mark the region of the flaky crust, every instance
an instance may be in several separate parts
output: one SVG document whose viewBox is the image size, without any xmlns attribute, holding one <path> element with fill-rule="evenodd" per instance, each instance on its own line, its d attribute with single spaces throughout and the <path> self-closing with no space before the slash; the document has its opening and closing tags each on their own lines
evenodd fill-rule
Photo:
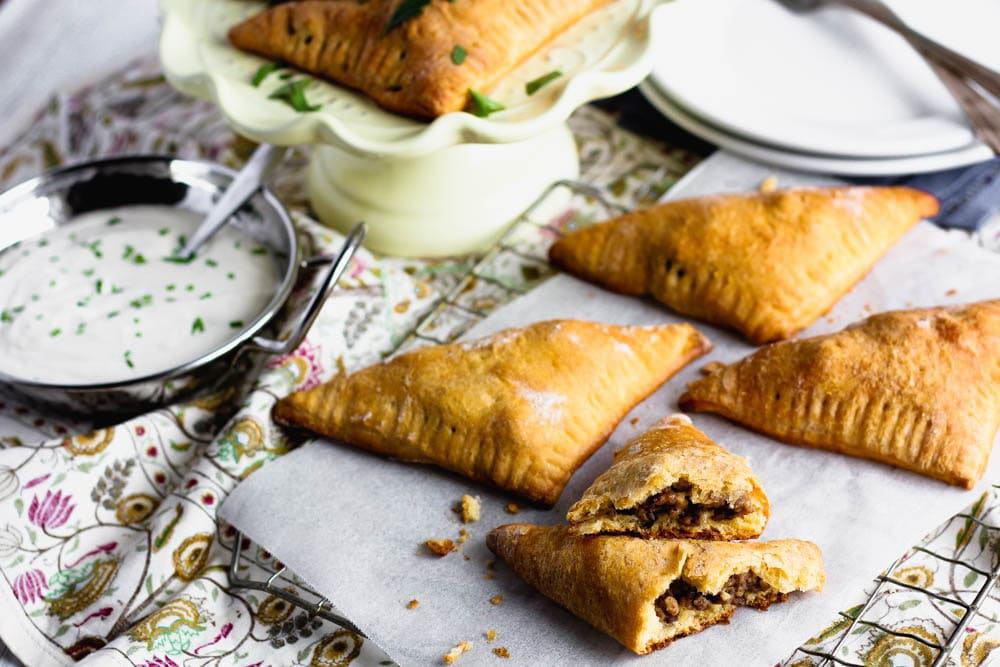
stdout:
<svg viewBox="0 0 1000 667">
<path fill-rule="evenodd" d="M 756 344 L 789 338 L 831 308 L 903 234 L 922 218 L 936 214 L 939 207 L 934 196 L 906 187 L 839 187 L 788 190 L 769 193 L 726 195 L 674 201 L 638 211 L 568 234 L 550 248 L 552 263 L 581 278 L 625 294 L 650 295 L 677 312 L 738 330 Z"/>
<path fill-rule="evenodd" d="M 671 624 L 660 622 L 653 604 L 680 577 L 704 593 L 719 593 L 731 575 L 752 571 L 778 592 L 821 590 L 825 580 L 820 549 L 808 541 L 790 540 L 750 543 L 649 539 L 621 536 L 576 536 L 565 527 L 513 524 L 496 528 L 487 537 L 487 546 L 527 582 L 548 597 L 636 653 L 643 654 L 716 623 L 728 621 L 735 608 L 728 604 L 712 604 L 703 612 L 688 611 Z"/>
<path fill-rule="evenodd" d="M 386 33 L 386 28 L 401 0 L 370 0 L 364 3 L 339 0 L 309 0 L 282 4 L 260 12 L 230 29 L 229 40 L 238 48 L 287 63 L 362 92 L 387 110 L 420 118 L 431 118 L 465 108 L 470 88 L 483 92 L 562 31 L 609 0 L 434 0 L 418 15 Z M 457 65 L 451 58 L 455 45 L 461 46 L 468 52 L 463 63 Z"/>
<path fill-rule="evenodd" d="M 875 315 L 835 334 L 768 346 L 732 365 L 715 369 L 706 377 L 691 383 L 679 404 L 686 410 L 714 412 L 781 440 L 881 461 L 970 489 L 984 474 L 1000 422 L 1000 301 L 994 300 L 958 307 L 897 311 Z"/>
<path fill-rule="evenodd" d="M 678 414 L 666 418 L 616 452 L 613 465 L 595 480 L 566 514 L 573 531 L 582 534 L 627 534 L 644 536 L 734 540 L 752 539 L 760 536 L 769 518 L 769 502 L 747 460 L 722 448 L 693 425 L 687 416 Z M 690 497 L 692 502 L 702 504 L 721 498 L 733 502 L 747 495 L 755 508 L 749 513 L 729 519 L 705 519 L 700 523 L 688 525 L 666 520 L 645 528 L 637 516 L 627 513 L 682 479 L 691 484 Z"/>
<path fill-rule="evenodd" d="M 276 404 L 274 418 L 375 452 L 409 461 L 433 463 L 479 481 L 488 482 L 543 505 L 554 504 L 573 472 L 601 445 L 628 411 L 686 364 L 707 351 L 711 343 L 688 324 L 641 327 L 617 326 L 583 321 L 565 320 L 536 323 L 521 329 L 509 329 L 483 340 L 429 347 L 410 352 L 347 376 L 342 375 L 319 387 L 287 396 Z"/>
</svg>

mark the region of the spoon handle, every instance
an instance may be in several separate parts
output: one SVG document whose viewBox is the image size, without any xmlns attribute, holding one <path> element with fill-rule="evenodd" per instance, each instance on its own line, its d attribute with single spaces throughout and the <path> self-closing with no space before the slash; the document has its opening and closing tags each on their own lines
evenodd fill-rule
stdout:
<svg viewBox="0 0 1000 667">
<path fill-rule="evenodd" d="M 287 148 L 268 144 L 261 144 L 254 152 L 241 170 L 209 212 L 195 232 L 178 253 L 178 257 L 189 258 L 227 222 L 232 215 L 261 187 L 268 174 L 283 158 Z"/>
</svg>

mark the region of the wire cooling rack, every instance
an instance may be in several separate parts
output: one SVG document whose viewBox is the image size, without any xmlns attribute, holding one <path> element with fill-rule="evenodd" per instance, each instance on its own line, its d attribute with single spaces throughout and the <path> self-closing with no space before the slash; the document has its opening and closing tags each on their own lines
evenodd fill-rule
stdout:
<svg viewBox="0 0 1000 667">
<path fill-rule="evenodd" d="M 983 557 L 951 558 L 932 548 L 934 540 L 930 537 L 907 552 L 874 580 L 874 586 L 861 604 L 841 613 L 834 633 L 820 642 L 798 648 L 786 665 L 865 667 L 868 661 L 861 662 L 847 649 L 852 638 L 865 631 L 879 638 L 891 637 L 914 641 L 932 653 L 932 667 L 945 666 L 1000 577 L 1000 563 L 994 551 L 987 566 L 979 562 Z M 598 188 L 580 181 L 562 180 L 551 185 L 528 209 L 518 216 L 497 243 L 459 279 L 454 288 L 442 296 L 385 357 L 429 344 L 444 344 L 455 340 L 501 305 L 525 293 L 554 272 L 547 260 L 547 249 L 556 238 L 595 219 L 600 219 L 626 211 Z M 283 564 L 276 571 L 258 562 L 254 564 L 272 573 L 267 579 L 255 580 L 239 575 L 245 537 L 237 530 L 233 543 L 229 575 L 231 585 L 270 593 L 318 617 L 365 636 L 355 625 L 335 612 L 330 601 L 294 578 Z M 901 591 L 923 596 L 939 609 L 951 610 L 957 621 L 937 638 L 917 634 L 911 626 L 893 627 L 870 617 L 889 597 Z M 978 575 L 982 585 L 962 596 L 945 594 L 892 576 L 904 562 L 911 562 L 915 555 Z M 1000 528 L 966 511 L 952 517 L 937 533 L 946 534 L 953 523 L 960 522 L 966 532 L 977 528 L 992 534 L 1000 546 Z M 315 602 L 288 590 L 288 582 L 314 596 Z M 510 278 L 515 270 L 532 274 L 527 282 Z M 1000 485 L 994 485 L 992 492 L 995 496 Z"/>
</svg>

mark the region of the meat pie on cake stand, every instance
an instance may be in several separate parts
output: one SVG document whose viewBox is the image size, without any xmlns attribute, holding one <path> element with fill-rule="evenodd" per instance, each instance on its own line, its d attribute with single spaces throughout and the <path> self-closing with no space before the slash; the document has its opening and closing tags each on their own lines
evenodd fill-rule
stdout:
<svg viewBox="0 0 1000 667">
<path fill-rule="evenodd" d="M 579 176 L 578 152 L 566 122 L 573 110 L 593 100 L 623 92 L 647 77 L 652 65 L 651 17 L 666 0 L 614 0 L 590 13 L 540 49 L 485 93 L 506 108 L 483 117 L 467 112 L 450 112 L 427 123 L 383 110 L 363 94 L 290 68 L 276 71 L 253 84 L 267 60 L 236 49 L 227 38 L 228 29 L 267 7 L 265 2 L 242 0 L 161 0 L 164 19 L 159 51 L 167 78 L 178 90 L 215 103 L 236 131 L 257 141 L 280 145 L 310 145 L 312 150 L 306 181 L 312 206 L 323 222 L 345 232 L 359 220 L 368 222 L 368 247 L 377 252 L 409 256 L 443 256 L 484 250 L 499 237 L 505 227 L 553 182 Z M 308 80 L 297 103 L 271 97 L 290 81 Z"/>
</svg>

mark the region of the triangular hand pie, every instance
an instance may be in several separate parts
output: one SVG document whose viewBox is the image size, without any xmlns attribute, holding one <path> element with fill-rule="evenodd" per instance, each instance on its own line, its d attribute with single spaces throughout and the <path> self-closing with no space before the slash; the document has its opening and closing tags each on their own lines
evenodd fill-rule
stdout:
<svg viewBox="0 0 1000 667">
<path fill-rule="evenodd" d="M 568 320 L 537 323 L 524 328 L 506 330 L 486 339 L 418 349 L 278 401 L 275 418 L 378 453 L 404 460 L 433 463 L 473 479 L 490 483 L 544 505 L 554 504 L 574 471 L 605 441 L 621 419 L 638 403 L 689 362 L 707 351 L 711 344 L 689 324 L 637 327 Z"/>
<path fill-rule="evenodd" d="M 771 345 L 730 366 L 713 369 L 708 376 L 691 383 L 679 401 L 682 409 L 714 412 L 784 441 L 881 461 L 971 489 L 985 471 L 1000 422 L 1000 301 L 987 301 L 959 307 L 922 309 L 878 314 L 831 335 Z"/>
<path fill-rule="evenodd" d="M 644 209 L 571 233 L 550 248 L 551 262 L 579 277 L 624 294 L 650 295 L 676 312 L 739 330 L 754 344 L 789 338 L 831 308 L 907 230 L 922 218 L 936 214 L 938 203 L 931 195 L 905 187 L 840 187 L 790 190 L 768 193 L 716 196 L 675 201 Z"/>
<path fill-rule="evenodd" d="M 421 118 L 431 118 L 465 108 L 471 88 L 481 93 L 565 29 L 609 0 L 497 0 L 408 2 L 416 11 L 398 13 L 400 0 L 371 0 L 364 2 L 315 0 L 285 3 L 267 9 L 230 29 L 229 40 L 238 48 L 290 64 L 362 92 L 387 110 Z"/>
<path fill-rule="evenodd" d="M 784 601 L 792 591 L 821 590 L 825 578 L 820 550 L 812 543 L 793 539 L 753 543 L 649 539 L 621 536 L 576 536 L 565 527 L 515 524 L 498 527 L 487 536 L 487 545 L 531 586 L 636 653 L 644 654 L 717 623 L 727 623 L 738 605 L 763 609 L 775 602 Z"/>
<path fill-rule="evenodd" d="M 646 537 L 671 537 L 734 540 L 754 539 L 761 534 L 769 517 L 769 502 L 746 460 L 720 447 L 693 425 L 687 416 L 678 414 L 666 418 L 616 452 L 613 465 L 594 482 L 566 515 L 573 531 L 582 534 L 628 534 Z"/>
</svg>

